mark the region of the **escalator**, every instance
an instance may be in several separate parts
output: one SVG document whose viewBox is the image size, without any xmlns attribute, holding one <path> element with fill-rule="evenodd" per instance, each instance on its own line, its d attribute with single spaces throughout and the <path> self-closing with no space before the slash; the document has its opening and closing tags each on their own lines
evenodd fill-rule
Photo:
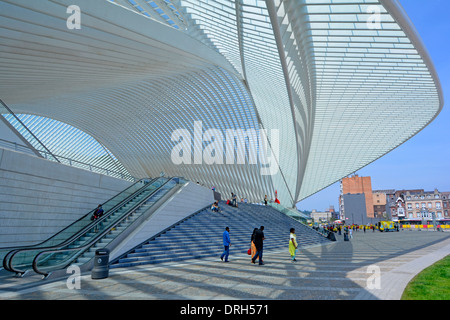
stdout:
<svg viewBox="0 0 450 320">
<path fill-rule="evenodd" d="M 63 242 L 83 229 L 92 223 L 91 218 L 95 210 L 95 208 L 67 227 L 63 229 L 51 237 L 40 243 L 32 245 L 0 248 L 0 257 L 3 262 L 3 267 L 5 270 L 9 270 L 8 263 L 12 254 L 14 254 L 18 251 L 28 249 L 53 246 Z M 123 191 L 102 204 L 105 216 L 125 203 L 127 203 L 133 195 L 144 187 L 149 183 L 153 182 L 155 180 L 141 179 Z M 32 261 L 25 255 L 16 256 L 16 265 L 20 267 L 30 265 Z"/>
<path fill-rule="evenodd" d="M 103 205 L 104 211 L 103 216 L 95 221 L 90 221 L 91 212 L 53 237 L 40 244 L 33 246 L 17 248 L 8 252 L 3 260 L 4 269 L 22 276 L 27 272 L 32 270 L 47 277 L 53 271 L 63 269 L 72 264 L 84 265 L 91 260 L 97 248 L 103 248 L 109 244 L 141 215 L 148 211 L 155 203 L 178 183 L 177 179 L 158 178 L 150 181 L 143 180 L 135 184 Z"/>
</svg>

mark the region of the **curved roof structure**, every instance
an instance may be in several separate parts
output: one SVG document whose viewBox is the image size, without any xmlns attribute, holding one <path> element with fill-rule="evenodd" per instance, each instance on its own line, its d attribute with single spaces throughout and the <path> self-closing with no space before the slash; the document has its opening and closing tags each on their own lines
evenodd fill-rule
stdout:
<svg viewBox="0 0 450 320">
<path fill-rule="evenodd" d="M 67 123 L 87 133 L 108 149 L 133 176 L 178 175 L 214 187 L 226 195 L 233 192 L 254 202 L 277 191 L 282 203 L 292 205 L 376 160 L 417 134 L 437 116 L 443 107 L 443 98 L 439 80 L 430 58 L 417 33 L 398 2 L 394 0 L 299 0 L 293 1 L 271 0 L 108 0 L 100 1 L 78 0 L 6 0 L 0 2 L 0 97 L 17 113 L 38 115 Z M 251 162 L 249 151 L 243 161 L 205 163 L 201 152 L 206 152 L 218 159 L 228 151 L 237 152 L 240 140 L 250 151 L 252 139 L 245 134 L 267 132 L 258 139 L 257 152 L 268 149 L 272 173 L 263 175 L 261 169 L 268 166 L 263 161 Z M 69 4 L 80 8 L 80 29 L 68 27 L 70 16 Z M 192 155 L 193 162 L 173 163 L 174 148 L 187 142 L 177 156 Z M 236 145 L 222 142 L 227 129 L 237 132 Z M 190 133 L 182 137 L 173 132 Z"/>
<path fill-rule="evenodd" d="M 67 124 L 51 119 L 40 116 L 15 114 L 3 114 L 4 118 L 30 143 L 31 147 L 35 149 L 34 155 L 41 156 L 49 160 L 57 161 L 63 164 L 76 167 L 126 180 L 135 181 L 136 179 L 130 175 L 120 162 L 102 145 L 87 134 Z"/>
</svg>

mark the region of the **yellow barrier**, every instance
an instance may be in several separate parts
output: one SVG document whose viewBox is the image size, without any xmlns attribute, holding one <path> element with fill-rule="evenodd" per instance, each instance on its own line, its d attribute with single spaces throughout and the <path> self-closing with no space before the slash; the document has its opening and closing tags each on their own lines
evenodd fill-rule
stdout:
<svg viewBox="0 0 450 320">
<path fill-rule="evenodd" d="M 434 227 L 434 225 L 405 225 L 407 224 L 400 226 L 405 229 L 433 229 Z M 442 229 L 450 229 L 450 225 L 438 225 L 436 226 Z"/>
</svg>

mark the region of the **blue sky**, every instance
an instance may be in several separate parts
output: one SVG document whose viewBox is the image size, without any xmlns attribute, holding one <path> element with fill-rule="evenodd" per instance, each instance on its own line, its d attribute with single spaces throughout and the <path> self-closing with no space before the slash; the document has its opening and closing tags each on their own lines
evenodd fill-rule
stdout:
<svg viewBox="0 0 450 320">
<path fill-rule="evenodd" d="M 440 191 L 450 191 L 450 109 L 448 105 L 450 97 L 450 0 L 399 0 L 414 24 L 424 43 L 434 63 L 441 81 L 445 102 L 443 110 L 435 121 L 417 135 L 395 150 L 356 173 L 362 176 L 371 176 L 373 190 L 385 189 L 424 189 L 429 192 L 436 188 Z M 317 194 L 301 202 L 296 206 L 301 210 L 310 210 L 315 209 L 322 211 L 333 205 L 338 210 L 339 182 Z"/>
</svg>

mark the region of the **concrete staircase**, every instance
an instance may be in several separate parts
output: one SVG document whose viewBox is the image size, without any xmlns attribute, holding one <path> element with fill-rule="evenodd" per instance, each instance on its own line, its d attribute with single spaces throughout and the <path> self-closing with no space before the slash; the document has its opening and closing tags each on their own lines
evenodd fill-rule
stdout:
<svg viewBox="0 0 450 320">
<path fill-rule="evenodd" d="M 248 204 L 239 204 L 239 208 L 231 207 L 222 202 L 220 203 L 221 213 L 214 213 L 209 209 L 205 209 L 157 237 L 148 241 L 137 247 L 125 256 L 111 263 L 111 268 L 119 268 L 130 267 L 148 264 L 153 264 L 211 257 L 219 257 L 223 249 L 222 234 L 226 226 L 230 228 L 231 245 L 230 250 L 230 261 L 235 254 L 246 254 L 250 246 L 251 235 L 254 228 L 259 228 L 262 224 L 265 228 L 264 232 L 266 239 L 264 243 L 264 250 L 288 250 L 289 236 L 290 227 L 296 228 L 297 240 L 301 247 L 325 243 L 330 243 L 328 239 L 302 224 L 270 207 Z"/>
<path fill-rule="evenodd" d="M 127 228 L 137 219 L 150 208 L 166 194 L 172 187 L 163 187 L 154 193 L 147 201 L 140 205 L 138 209 L 119 225 L 115 228 L 107 235 L 101 239 L 93 246 L 88 250 L 78 257 L 74 264 L 78 265 L 82 265 L 86 263 L 92 259 L 95 255 L 96 250 L 100 249 L 105 247 Z M 116 218 L 115 214 L 111 215 L 111 220 Z M 89 238 L 94 235 L 91 233 L 86 237 Z M 79 244 L 74 243 L 74 248 Z M 81 239 L 79 241 L 81 242 L 85 239 Z M 106 220 L 106 225 L 108 222 Z"/>
</svg>

